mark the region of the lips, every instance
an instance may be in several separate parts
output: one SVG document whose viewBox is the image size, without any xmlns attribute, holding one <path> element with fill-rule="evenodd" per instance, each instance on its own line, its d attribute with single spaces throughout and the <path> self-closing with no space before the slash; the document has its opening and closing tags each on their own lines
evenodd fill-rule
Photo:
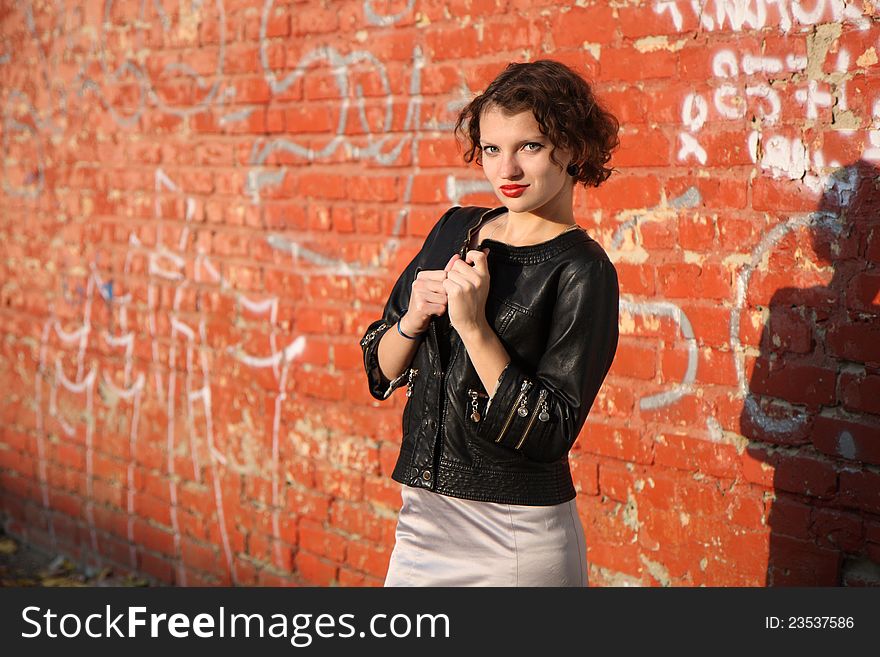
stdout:
<svg viewBox="0 0 880 657">
<path fill-rule="evenodd" d="M 505 185 L 500 187 L 502 193 L 509 197 L 517 197 L 521 195 L 528 186 L 529 185 Z"/>
</svg>

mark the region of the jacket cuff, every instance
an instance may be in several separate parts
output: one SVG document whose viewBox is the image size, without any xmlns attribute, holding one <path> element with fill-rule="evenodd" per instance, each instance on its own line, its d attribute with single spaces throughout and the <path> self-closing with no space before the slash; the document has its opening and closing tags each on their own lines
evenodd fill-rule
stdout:
<svg viewBox="0 0 880 657">
<path fill-rule="evenodd" d="M 394 390 L 404 385 L 408 373 L 408 369 L 393 380 L 389 380 L 381 371 L 378 360 L 378 345 L 386 331 L 393 327 L 393 324 L 389 324 L 384 320 L 378 320 L 369 325 L 360 343 L 363 352 L 364 364 L 368 380 L 368 387 L 372 396 L 380 401 L 386 399 L 392 394 Z"/>
<path fill-rule="evenodd" d="M 539 438 L 548 427 L 549 414 L 548 389 L 532 374 L 512 359 L 501 373 L 477 432 L 478 438 L 513 449 L 521 450 L 530 442 Z"/>
</svg>

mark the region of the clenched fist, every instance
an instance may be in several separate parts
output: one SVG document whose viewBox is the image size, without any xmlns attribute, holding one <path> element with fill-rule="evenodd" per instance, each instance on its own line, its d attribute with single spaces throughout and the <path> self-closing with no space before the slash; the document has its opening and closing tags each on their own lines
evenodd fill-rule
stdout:
<svg viewBox="0 0 880 657">
<path fill-rule="evenodd" d="M 425 270 L 419 271 L 412 285 L 411 290 L 409 308 L 401 319 L 401 329 L 409 335 L 421 333 L 427 330 L 432 315 L 440 316 L 447 311 L 447 293 L 444 285 L 448 272 L 459 257 L 457 253 L 450 258 L 444 270 Z"/>
</svg>

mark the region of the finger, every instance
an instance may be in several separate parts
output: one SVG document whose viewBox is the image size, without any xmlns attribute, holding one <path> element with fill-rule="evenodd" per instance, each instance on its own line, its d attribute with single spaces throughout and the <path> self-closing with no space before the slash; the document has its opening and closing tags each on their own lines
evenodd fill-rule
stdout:
<svg viewBox="0 0 880 657">
<path fill-rule="evenodd" d="M 470 275 L 454 270 L 449 273 L 447 280 L 450 280 L 457 284 L 463 289 L 475 287 L 478 282 L 471 278 L 474 274 L 470 272 Z"/>
<path fill-rule="evenodd" d="M 447 296 L 446 291 L 442 289 L 438 292 L 427 292 L 420 296 L 426 302 L 434 304 L 445 304 L 447 301 Z"/>
<path fill-rule="evenodd" d="M 443 283 L 445 290 L 446 288 L 447 295 L 454 294 L 458 294 L 461 290 L 461 284 L 452 278 L 451 277 L 446 279 Z"/>
<path fill-rule="evenodd" d="M 456 261 L 460 259 L 459 253 L 455 253 L 450 259 L 447 263 L 444 269 L 444 272 L 448 272 L 454 264 Z"/>
<path fill-rule="evenodd" d="M 476 268 L 488 268 L 487 262 L 487 258 L 489 251 L 488 247 L 484 251 L 478 250 L 471 250 L 467 252 L 465 260 L 466 263 Z"/>
<path fill-rule="evenodd" d="M 422 270 L 416 275 L 416 280 L 431 280 L 442 281 L 445 277 L 446 272 L 443 270 Z"/>
<path fill-rule="evenodd" d="M 464 260 L 458 261 L 448 275 L 456 273 L 475 284 L 478 284 L 481 276 L 480 272 L 475 270 L 473 266 L 466 264 Z"/>
<path fill-rule="evenodd" d="M 444 272 L 440 272 L 442 275 L 442 279 L 414 281 L 412 288 L 414 293 L 419 292 L 430 292 L 442 294 L 444 293 L 442 282 L 448 275 Z"/>
<path fill-rule="evenodd" d="M 446 304 L 426 304 L 424 310 L 428 314 L 440 316 L 446 311 Z"/>
</svg>

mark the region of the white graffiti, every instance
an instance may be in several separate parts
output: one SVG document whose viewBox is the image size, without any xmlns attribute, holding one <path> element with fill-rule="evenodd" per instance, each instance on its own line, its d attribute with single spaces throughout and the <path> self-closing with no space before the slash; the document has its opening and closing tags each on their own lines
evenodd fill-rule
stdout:
<svg viewBox="0 0 880 657">
<path fill-rule="evenodd" d="M 752 275 L 761 266 L 767 256 L 783 238 L 797 230 L 826 230 L 837 237 L 841 235 L 843 226 L 840 215 L 835 212 L 819 211 L 807 214 L 794 216 L 774 226 L 751 252 L 748 263 L 740 269 L 736 282 L 736 294 L 730 317 L 730 344 L 736 370 L 739 392 L 744 400 L 744 411 L 767 433 L 791 434 L 808 420 L 807 412 L 793 405 L 787 409 L 787 416 L 782 418 L 772 417 L 761 407 L 755 395 L 751 391 L 746 377 L 745 360 L 747 354 L 740 340 L 740 320 L 746 305 L 746 296 Z M 858 172 L 854 167 L 838 171 L 828 179 L 825 195 L 837 206 L 845 208 L 851 203 L 859 183 Z"/>
<path fill-rule="evenodd" d="M 684 395 L 694 393 L 698 362 L 697 342 L 692 324 L 683 309 L 676 304 L 666 301 L 641 301 L 625 295 L 620 300 L 620 310 L 631 315 L 638 315 L 649 318 L 656 317 L 673 320 L 687 346 L 688 364 L 683 379 L 666 391 L 638 398 L 640 410 L 654 410 L 677 403 Z M 668 209 L 665 213 L 662 208 L 650 208 L 643 214 L 639 214 L 624 222 L 615 230 L 611 240 L 610 248 L 611 254 L 624 261 L 641 262 L 647 259 L 647 252 L 641 242 L 639 227 L 645 223 L 662 222 L 669 216 Z M 696 207 L 702 201 L 699 192 L 695 187 L 690 187 L 682 195 L 668 201 L 668 207 L 675 209 Z"/>
<path fill-rule="evenodd" d="M 278 298 L 255 299 L 233 290 L 205 253 L 196 253 L 192 280 L 187 274 L 186 260 L 195 205 L 193 198 L 185 197 L 185 226 L 173 248 L 164 242 L 161 199 L 169 193 L 176 198 L 184 193 L 161 168 L 155 173 L 157 237 L 154 247 L 145 247 L 133 233 L 123 272 L 123 282 L 130 278 L 134 262 L 141 258 L 150 277 L 146 290 L 146 307 L 155 395 L 165 403 L 166 431 L 166 469 L 172 535 L 176 554 L 177 582 L 186 586 L 187 574 L 182 558 L 179 486 L 188 477 L 176 469 L 175 460 L 180 440 L 176 418 L 184 418 L 186 444 L 192 463 L 192 481 L 201 482 L 204 463 L 210 475 L 221 545 L 231 583 L 237 582 L 233 551 L 225 517 L 222 471 L 231 465 L 215 441 L 212 418 L 212 375 L 208 352 L 209 336 L 204 313 L 200 313 L 194 323 L 189 318 L 195 309 L 182 307 L 194 287 L 209 283 L 255 315 L 268 319 L 270 354 L 263 356 L 248 352 L 242 345 L 228 348 L 228 355 L 250 368 L 273 370 L 278 384 L 275 396 L 270 471 L 272 482 L 272 523 L 276 566 L 282 568 L 280 517 L 284 504 L 281 492 L 279 453 L 281 408 L 288 395 L 288 366 L 305 351 L 305 338 L 300 336 L 287 345 L 278 345 Z M 114 408 L 122 401 L 130 404 L 129 459 L 126 478 L 126 508 L 131 567 L 137 567 L 134 526 L 135 514 L 135 472 L 141 409 L 146 389 L 146 372 L 136 372 L 134 357 L 136 334 L 128 328 L 130 310 L 134 307 L 132 293 L 114 294 L 114 283 L 103 280 L 94 262 L 83 291 L 82 323 L 68 330 L 53 316 L 44 324 L 35 394 L 37 405 L 37 447 L 43 504 L 49 518 L 51 541 L 56 540 L 51 518 L 46 442 L 50 429 L 46 423 L 53 420 L 70 437 L 78 432 L 71 418 L 82 417 L 86 428 L 86 492 L 85 513 L 95 555 L 99 553 L 93 512 L 92 463 L 95 417 L 94 387 L 100 376 L 101 394 L 97 397 Z M 116 332 L 105 331 L 102 338 L 109 348 L 122 349 L 123 380 L 119 385 L 100 361 L 93 362 L 86 371 L 86 348 L 92 332 L 91 317 L 95 297 L 107 303 L 116 318 Z M 63 411 L 58 399 L 60 389 L 84 397 L 84 411 L 77 413 L 75 399 L 66 399 Z M 66 374 L 61 357 L 72 347 L 76 348 L 75 374 Z M 167 316 L 159 299 L 170 284 L 173 294 Z M 161 366 L 161 350 L 167 347 L 167 369 Z M 56 336 L 60 344 L 52 348 L 50 337 Z M 160 334 L 160 326 L 167 326 L 167 334 Z M 182 396 L 184 408 L 177 405 Z"/>
<path fill-rule="evenodd" d="M 130 127 L 136 125 L 150 101 L 162 112 L 183 117 L 199 113 L 216 101 L 222 102 L 229 93 L 222 93 L 226 42 L 226 18 L 223 0 L 211 2 L 180 2 L 173 12 L 167 3 L 141 1 L 136 19 L 124 16 L 124 24 L 114 25 L 114 19 L 118 14 L 114 0 L 106 0 L 100 28 L 97 57 L 102 71 L 102 79 L 95 79 L 83 76 L 82 90 L 94 93 L 102 105 L 119 125 Z M 143 58 L 148 47 L 148 39 L 156 34 L 148 29 L 159 25 L 165 41 L 199 48 L 200 53 L 216 52 L 206 65 L 200 61 L 194 65 L 180 56 L 172 57 L 158 69 L 147 65 Z M 137 90 L 137 98 L 131 99 L 117 90 L 133 84 Z M 217 45 L 201 43 L 199 35 L 216 33 Z M 131 55 L 124 55 L 112 61 L 114 54 L 130 49 Z M 194 97 L 181 90 L 192 90 Z"/>
<path fill-rule="evenodd" d="M 870 28 L 870 19 L 863 15 L 862 3 L 841 0 L 659 0 L 654 5 L 655 13 L 669 13 L 677 30 L 683 29 L 683 18 L 680 7 L 686 7 L 698 22 L 701 28 L 708 31 L 717 31 L 728 29 L 733 31 L 756 30 L 768 27 L 777 28 L 785 34 L 797 25 L 811 26 L 827 20 L 835 22 L 843 21 L 864 29 Z"/>
<path fill-rule="evenodd" d="M 640 315 L 648 317 L 658 317 L 670 319 L 678 326 L 680 333 L 687 346 L 688 361 L 685 373 L 681 381 L 673 385 L 669 390 L 639 398 L 639 409 L 648 411 L 671 405 L 679 401 L 684 395 L 694 393 L 698 362 L 697 343 L 693 328 L 685 313 L 676 305 L 669 302 L 637 302 L 621 299 L 620 304 L 620 310 L 631 315 Z"/>
<path fill-rule="evenodd" d="M 737 54 L 730 50 L 720 50 L 713 55 L 711 68 L 718 83 L 712 95 L 712 110 L 723 120 L 741 122 L 751 111 L 760 127 L 743 132 L 751 160 L 772 177 L 799 180 L 816 193 L 828 183 L 829 170 L 841 166 L 836 160 L 827 161 L 820 149 L 810 150 L 800 137 L 772 131 L 781 123 L 783 102 L 780 91 L 767 81 L 751 82 L 740 79 L 758 76 L 800 76 L 809 64 L 809 59 L 789 54 L 784 59 L 748 53 Z M 820 79 L 813 77 L 802 82 L 793 92 L 793 99 L 804 108 L 804 118 L 808 121 L 819 120 L 821 111 L 833 108 L 839 115 L 847 111 L 847 84 L 850 55 L 845 49 L 840 49 L 835 64 L 835 72 Z M 700 140 L 699 134 L 710 117 L 710 106 L 702 93 L 690 92 L 683 99 L 681 117 L 684 128 L 679 134 L 678 161 L 696 160 L 702 165 L 710 164 L 709 155 Z M 852 130 L 841 132 L 847 137 L 856 139 L 861 131 Z M 875 157 L 869 146 L 864 152 L 866 160 Z M 869 144 L 873 145 L 874 133 L 868 130 L 866 137 Z"/>
</svg>

